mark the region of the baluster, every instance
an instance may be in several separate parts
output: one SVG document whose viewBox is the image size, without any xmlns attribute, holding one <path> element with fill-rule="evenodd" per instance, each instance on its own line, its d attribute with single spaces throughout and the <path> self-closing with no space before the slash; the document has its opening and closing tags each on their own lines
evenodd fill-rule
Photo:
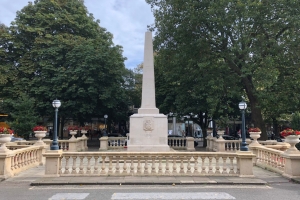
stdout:
<svg viewBox="0 0 300 200">
<path fill-rule="evenodd" d="M 127 168 L 128 170 L 127 163 L 127 156 L 124 156 L 123 159 L 124 159 L 123 170 L 122 174 L 125 175 L 127 174 Z"/>
<path fill-rule="evenodd" d="M 18 168 L 21 168 L 23 165 L 23 159 L 24 153 L 20 153 L 19 155 L 19 159 Z"/>
<path fill-rule="evenodd" d="M 16 157 L 17 157 L 17 162 L 16 169 L 19 168 L 20 168 L 20 164 L 21 158 L 20 157 L 20 153 L 18 153 Z"/>
<path fill-rule="evenodd" d="M 171 174 L 171 172 L 169 164 L 169 158 L 170 157 L 166 156 L 166 165 L 165 174 Z"/>
<path fill-rule="evenodd" d="M 228 170 L 229 168 L 227 163 L 228 157 L 222 158 L 223 160 L 223 170 L 222 174 L 228 174 Z"/>
<path fill-rule="evenodd" d="M 12 158 L 14 159 L 14 163 L 13 168 L 16 169 L 17 169 L 17 161 L 18 163 L 17 158 L 17 154 Z"/>
<path fill-rule="evenodd" d="M 145 161 L 144 174 L 147 175 L 149 174 L 149 170 L 148 161 L 148 157 L 145 157 Z"/>
<path fill-rule="evenodd" d="M 111 175 L 113 174 L 113 168 L 112 164 L 113 156 L 108 156 L 109 161 L 108 174 Z"/>
<path fill-rule="evenodd" d="M 198 168 L 198 156 L 194 156 L 194 174 L 198 174 L 199 173 Z"/>
<path fill-rule="evenodd" d="M 185 173 L 190 174 L 191 174 L 191 158 L 193 157 L 189 156 L 187 157 L 188 161 L 187 168 L 187 172 Z"/>
<path fill-rule="evenodd" d="M 213 157 L 209 156 L 211 157 L 208 157 L 209 161 L 209 169 L 208 174 L 213 174 L 213 170 L 212 161 Z"/>
<path fill-rule="evenodd" d="M 119 156 L 114 157 L 116 158 L 116 165 L 115 170 L 116 168 L 115 174 L 120 175 L 121 174 L 120 171 L 120 167 L 119 162 L 121 157 Z"/>
<path fill-rule="evenodd" d="M 12 157 L 11 158 L 11 170 L 13 171 L 14 170 L 15 160 L 15 156 L 14 156 Z"/>
<path fill-rule="evenodd" d="M 281 157 L 281 168 L 284 169 L 285 167 L 285 162 L 286 162 L 285 158 Z"/>
<path fill-rule="evenodd" d="M 137 166 L 137 174 L 140 175 L 142 173 L 141 168 L 141 157 L 139 156 L 137 156 L 138 163 Z"/>
<path fill-rule="evenodd" d="M 180 162 L 180 169 L 179 173 L 182 174 L 184 174 L 184 163 L 183 165 L 184 157 L 183 156 L 179 156 Z"/>
<path fill-rule="evenodd" d="M 83 160 L 84 156 L 79 156 L 80 160 L 79 173 L 79 174 L 83 174 L 84 173 L 83 170 Z"/>
<path fill-rule="evenodd" d="M 92 156 L 87 156 L 87 161 L 88 161 L 87 165 L 87 169 L 86 174 L 91 174 L 91 162 L 90 164 Z"/>
<path fill-rule="evenodd" d="M 229 157 L 230 161 L 230 169 L 229 174 L 234 174 L 234 170 L 233 161 L 234 158 L 233 157 Z"/>
<path fill-rule="evenodd" d="M 216 165 L 215 170 L 216 168 L 215 174 L 221 174 L 220 171 L 220 165 L 219 161 L 220 157 L 216 156 L 215 158 L 216 162 Z"/>
<path fill-rule="evenodd" d="M 73 162 L 72 169 L 71 173 L 73 174 L 77 174 L 76 167 L 76 163 L 77 157 L 76 156 L 72 156 Z"/>
<path fill-rule="evenodd" d="M 158 157 L 159 159 L 158 174 L 160 175 L 163 174 L 162 167 L 162 157 L 161 156 Z"/>
<path fill-rule="evenodd" d="M 130 174 L 132 174 L 133 176 L 134 172 L 134 156 L 132 156 L 131 159 L 130 170 Z"/>
<path fill-rule="evenodd" d="M 271 165 L 271 153 L 269 152 L 267 152 L 267 165 Z"/>
<path fill-rule="evenodd" d="M 177 171 L 177 169 L 176 158 L 178 157 L 174 156 L 173 157 L 173 167 L 172 165 L 173 169 L 172 174 L 173 172 L 174 176 Z M 179 173 L 179 172 L 178 171 L 178 173 Z"/>
<path fill-rule="evenodd" d="M 27 163 L 27 158 L 28 152 L 24 152 L 23 155 L 22 167 L 23 166 L 29 165 Z"/>
<path fill-rule="evenodd" d="M 273 163 L 272 161 L 273 165 L 274 166 L 272 167 L 277 168 L 277 163 L 276 158 L 277 160 L 277 154 L 273 153 L 272 159 Z"/>
<path fill-rule="evenodd" d="M 64 173 L 69 174 L 70 174 L 69 167 L 69 159 L 70 157 L 69 156 L 65 156 L 65 161 L 66 161 Z M 63 166 L 62 169 L 63 171 Z"/>
<path fill-rule="evenodd" d="M 280 161 L 280 155 L 276 154 L 275 155 L 275 160 L 276 158 L 275 163 L 275 167 L 279 169 L 280 169 L 280 164 L 281 166 Z"/>
<path fill-rule="evenodd" d="M 220 174 L 224 174 L 225 171 L 224 166 L 225 163 L 223 157 L 219 157 L 218 161 L 219 159 L 219 172 Z"/>
<path fill-rule="evenodd" d="M 99 160 L 98 162 L 99 156 L 94 156 L 95 163 L 94 166 L 94 174 L 98 174 L 99 172 Z"/>
<path fill-rule="evenodd" d="M 152 156 L 152 163 L 151 170 L 151 174 L 155 174 L 156 172 L 155 160 L 156 156 Z"/>
<path fill-rule="evenodd" d="M 206 170 L 205 161 L 206 157 L 202 156 L 200 157 L 202 166 L 201 173 L 202 174 L 206 174 L 207 173 Z"/>
<path fill-rule="evenodd" d="M 262 163 L 265 164 L 267 163 L 266 158 L 266 152 L 264 151 L 262 151 Z"/>
<path fill-rule="evenodd" d="M 99 174 L 106 174 L 106 170 L 104 169 L 106 169 L 105 162 L 106 156 L 101 156 L 101 163 L 102 161 L 101 169 L 101 173 Z"/>
</svg>

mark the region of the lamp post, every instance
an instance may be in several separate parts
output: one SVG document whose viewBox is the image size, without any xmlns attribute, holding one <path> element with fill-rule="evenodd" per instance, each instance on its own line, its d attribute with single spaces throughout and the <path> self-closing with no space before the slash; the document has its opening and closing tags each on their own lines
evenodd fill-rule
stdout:
<svg viewBox="0 0 300 200">
<path fill-rule="evenodd" d="M 108 136 L 107 133 L 106 120 L 108 117 L 109 116 L 105 114 L 104 116 L 105 122 L 105 130 L 103 134 L 103 136 Z"/>
<path fill-rule="evenodd" d="M 188 131 L 187 135 L 188 137 L 192 137 L 190 130 L 189 123 L 190 115 L 186 115 L 186 117 L 188 121 Z"/>
<path fill-rule="evenodd" d="M 58 109 L 61 105 L 61 104 L 60 100 L 57 100 L 57 99 L 53 101 L 52 104 L 55 109 L 55 116 L 54 127 L 53 140 L 52 144 L 50 148 L 52 150 L 59 150 L 59 148 L 57 138 L 57 123 L 58 113 Z"/>
<path fill-rule="evenodd" d="M 242 134 L 241 132 L 242 136 L 242 144 L 240 150 L 243 151 L 248 151 L 248 149 L 247 144 L 245 140 L 246 140 L 245 124 L 245 109 L 247 108 L 247 104 L 243 101 L 239 103 L 239 109 L 241 110 L 242 114 Z"/>
<path fill-rule="evenodd" d="M 170 112 L 169 115 L 171 118 L 172 116 L 172 124 L 173 126 L 172 131 L 172 135 L 176 135 L 176 113 L 174 113 Z"/>
</svg>

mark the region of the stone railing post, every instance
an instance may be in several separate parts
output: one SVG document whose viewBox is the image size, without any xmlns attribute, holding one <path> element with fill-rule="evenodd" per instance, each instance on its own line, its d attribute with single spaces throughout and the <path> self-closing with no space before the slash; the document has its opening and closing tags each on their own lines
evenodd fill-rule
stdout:
<svg viewBox="0 0 300 200">
<path fill-rule="evenodd" d="M 6 179 L 13 176 L 14 175 L 12 171 L 11 170 L 11 158 L 15 155 L 11 152 L 13 151 L 8 151 L 6 152 L 0 152 L 0 178 L 2 178 Z"/>
<path fill-rule="evenodd" d="M 283 153 L 282 156 L 283 157 L 285 158 L 285 166 L 283 176 L 289 178 L 300 178 L 300 150 L 299 153 Z"/>
<path fill-rule="evenodd" d="M 238 165 L 240 173 L 240 177 L 253 177 L 253 158 L 256 156 L 250 151 L 237 151 L 238 161 Z"/>
<path fill-rule="evenodd" d="M 86 151 L 88 150 L 88 147 L 87 142 L 88 138 L 86 136 L 84 139 L 83 137 L 84 146 L 83 150 Z"/>
<path fill-rule="evenodd" d="M 77 138 L 77 149 L 78 153 L 80 151 L 85 151 L 85 138 L 79 137 L 81 138 Z"/>
<path fill-rule="evenodd" d="M 195 151 L 194 142 L 194 138 L 192 137 L 186 137 L 186 147 L 188 151 Z"/>
<path fill-rule="evenodd" d="M 38 152 L 39 161 L 40 161 L 39 165 L 44 165 L 45 163 L 45 157 L 42 155 L 46 152 L 47 146 L 48 145 L 41 145 Z"/>
<path fill-rule="evenodd" d="M 215 137 L 211 137 L 210 140 L 210 144 L 209 151 L 213 151 L 214 150 L 215 142 L 216 138 Z"/>
<path fill-rule="evenodd" d="M 100 142 L 100 146 L 99 150 L 103 151 L 104 150 L 108 150 L 108 137 L 106 136 L 99 138 Z"/>
<path fill-rule="evenodd" d="M 215 143 L 216 141 L 217 151 L 218 152 L 225 152 L 225 146 L 226 140 L 216 140 Z"/>
<path fill-rule="evenodd" d="M 209 135 L 206 137 L 207 143 L 206 149 L 208 149 L 209 151 L 210 145 L 210 141 L 211 143 L 210 138 L 213 137 Z"/>
<path fill-rule="evenodd" d="M 265 148 L 262 146 L 256 145 L 254 146 L 249 146 L 249 151 L 251 151 L 255 156 L 252 160 L 253 166 L 256 165 L 258 156 L 258 147 L 261 148 Z"/>
<path fill-rule="evenodd" d="M 45 176 L 51 177 L 58 177 L 60 173 L 60 160 L 62 156 L 62 150 L 48 150 L 47 152 L 42 155 L 46 158 L 45 169 Z"/>
<path fill-rule="evenodd" d="M 80 142 L 76 139 L 72 140 L 70 140 L 68 141 L 69 145 L 69 150 L 67 151 L 72 152 L 77 152 L 77 142 Z"/>
</svg>

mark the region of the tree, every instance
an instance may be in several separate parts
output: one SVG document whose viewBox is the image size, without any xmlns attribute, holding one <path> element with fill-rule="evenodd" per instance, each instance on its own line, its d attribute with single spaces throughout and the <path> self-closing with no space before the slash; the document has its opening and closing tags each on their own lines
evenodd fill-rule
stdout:
<svg viewBox="0 0 300 200">
<path fill-rule="evenodd" d="M 59 114 L 62 119 L 69 118 L 77 119 L 79 122 L 83 123 L 85 119 L 109 114 L 111 119 L 118 117 L 118 113 L 124 109 L 124 94 L 122 73 L 124 72 L 124 61 L 125 59 L 122 55 L 122 47 L 113 44 L 112 40 L 113 36 L 99 25 L 100 21 L 94 21 L 93 15 L 88 12 L 82 1 L 74 0 L 35 0 L 34 3 L 30 3 L 17 13 L 16 19 L 9 28 L 9 42 L 13 48 L 5 48 L 10 56 L 16 78 L 11 85 L 7 84 L 3 92 L 7 96 L 16 98 L 20 94 L 24 92 L 35 99 L 37 110 L 43 116 L 53 116 L 53 109 L 50 104 L 56 98 L 62 101 L 62 105 Z"/>
<path fill-rule="evenodd" d="M 32 129 L 38 122 L 40 118 L 36 112 L 35 107 L 35 102 L 33 98 L 29 98 L 27 95 L 23 95 L 17 100 L 12 100 L 6 99 L 4 104 L 8 104 L 10 108 L 10 120 L 8 124 L 10 125 L 10 126 L 18 136 L 20 136 L 24 137 L 28 139 L 29 138 L 29 134 L 33 132 Z"/>
<path fill-rule="evenodd" d="M 291 85 L 291 80 L 296 81 L 296 87 L 300 88 L 296 79 L 299 75 L 299 61 L 297 57 L 299 48 L 299 3 L 295 1 L 252 1 L 248 0 L 238 1 L 231 1 L 191 0 L 187 1 L 169 0 L 146 0 L 154 10 L 155 23 L 149 30 L 156 30 L 154 45 L 163 66 L 173 66 L 180 75 L 182 71 L 189 71 L 189 79 L 195 80 L 193 76 L 200 66 L 204 66 L 210 72 L 214 71 L 213 75 L 204 72 L 197 80 L 207 84 L 197 84 L 197 91 L 203 90 L 209 83 L 211 89 L 215 87 L 221 89 L 222 84 L 229 84 L 224 89 L 238 96 L 245 96 L 249 104 L 253 125 L 262 128 L 262 139 L 267 139 L 264 123 L 263 115 L 273 108 L 268 107 L 269 103 L 262 103 L 263 99 L 267 96 L 275 101 L 279 99 L 275 94 L 279 89 L 295 87 Z M 217 81 L 204 82 L 213 78 Z M 295 104 L 299 106 L 298 100 L 294 100 Z M 176 80 L 184 81 L 183 77 Z M 185 84 L 186 91 L 189 84 Z M 173 76 L 175 70 L 170 72 Z M 225 103 L 218 100 L 220 104 Z"/>
</svg>

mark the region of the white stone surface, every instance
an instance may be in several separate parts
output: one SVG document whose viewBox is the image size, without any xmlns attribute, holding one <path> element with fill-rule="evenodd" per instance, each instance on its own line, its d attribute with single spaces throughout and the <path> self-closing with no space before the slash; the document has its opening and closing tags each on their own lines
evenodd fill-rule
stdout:
<svg viewBox="0 0 300 200">
<path fill-rule="evenodd" d="M 142 97 L 142 102 L 141 107 L 138 111 L 138 114 L 135 114 L 130 117 L 130 133 L 128 145 L 128 151 L 135 152 L 133 151 L 150 152 L 161 152 L 170 151 L 170 147 L 168 145 L 168 125 L 167 116 L 160 114 L 158 109 L 156 108 L 155 93 L 154 67 L 154 63 L 152 37 L 152 32 L 146 32 L 145 35 L 144 60 L 143 67 L 143 74 Z"/>
<path fill-rule="evenodd" d="M 155 89 L 154 68 L 154 62 L 153 51 L 152 36 L 152 32 L 146 32 L 145 35 L 144 57 L 143 68 L 143 74 L 142 95 L 142 100 L 141 107 L 138 111 L 139 114 L 159 114 L 159 110 L 156 108 L 155 93 Z"/>
<path fill-rule="evenodd" d="M 193 192 L 185 193 L 187 192 L 181 193 L 166 193 L 160 192 L 162 193 L 115 193 L 113 194 L 111 199 L 114 200 L 118 200 L 135 199 L 133 200 L 142 199 L 147 199 L 166 200 L 174 200 L 181 199 L 179 200 L 192 199 L 198 199 L 196 200 L 203 199 L 236 199 L 236 198 L 224 192 Z"/>
<path fill-rule="evenodd" d="M 49 199 L 54 200 L 79 200 L 84 199 L 90 194 L 88 193 L 58 193 L 54 195 Z"/>
<path fill-rule="evenodd" d="M 167 133 L 168 129 L 167 124 L 167 116 L 160 114 L 135 114 L 130 117 L 130 142 L 128 146 L 128 151 L 144 151 L 161 152 L 170 151 L 170 147 L 168 145 L 168 140 Z"/>
</svg>

